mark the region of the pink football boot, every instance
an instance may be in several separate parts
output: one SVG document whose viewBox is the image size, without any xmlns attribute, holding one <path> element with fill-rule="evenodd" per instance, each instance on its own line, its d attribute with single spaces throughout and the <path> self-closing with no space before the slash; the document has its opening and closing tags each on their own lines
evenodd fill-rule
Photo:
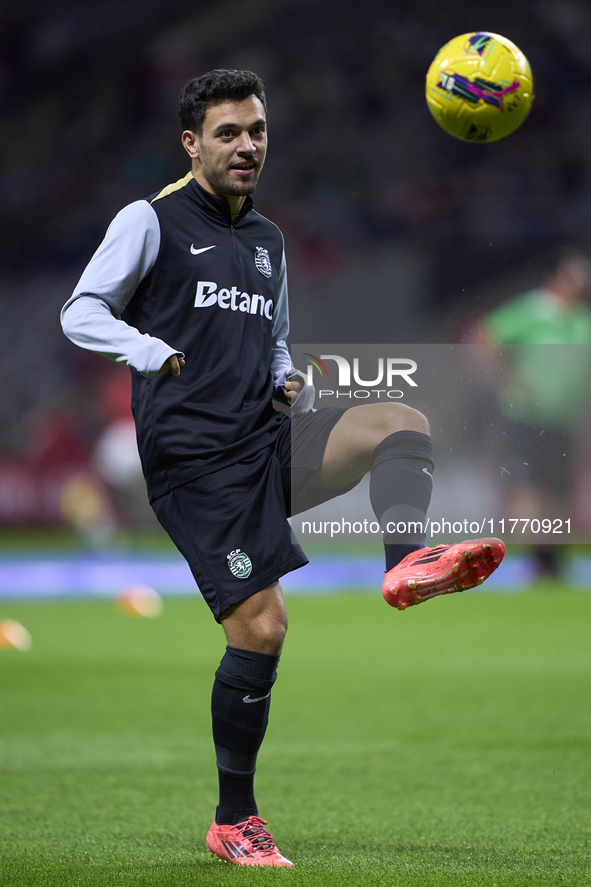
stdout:
<svg viewBox="0 0 591 887">
<path fill-rule="evenodd" d="M 214 821 L 207 834 L 207 846 L 212 856 L 216 855 L 221 859 L 237 865 L 252 866 L 293 866 L 293 864 L 281 854 L 275 845 L 271 836 L 265 829 L 266 821 L 257 816 L 250 816 L 248 819 L 233 826 L 229 825 L 219 825 Z"/>
<path fill-rule="evenodd" d="M 450 545 L 439 545 L 433 548 L 424 548 L 411 553 L 385 575 L 382 590 L 383 596 L 387 603 L 400 610 L 420 603 L 436 596 L 467 590 L 483 583 L 500 564 L 505 554 L 505 545 L 501 540 L 494 538 L 483 538 Z"/>
</svg>

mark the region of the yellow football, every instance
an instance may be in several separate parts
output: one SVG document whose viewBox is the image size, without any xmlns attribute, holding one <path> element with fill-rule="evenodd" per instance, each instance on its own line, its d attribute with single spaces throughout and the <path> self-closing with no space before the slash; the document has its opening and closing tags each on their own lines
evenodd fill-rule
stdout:
<svg viewBox="0 0 591 887">
<path fill-rule="evenodd" d="M 528 115 L 534 98 L 532 73 L 528 60 L 520 49 L 509 40 L 497 34 L 486 32 L 474 32 L 458 36 L 443 46 L 429 68 L 426 81 L 426 96 L 428 107 L 437 123 L 449 134 L 466 141 L 491 142 L 504 138 L 518 128 Z"/>
</svg>

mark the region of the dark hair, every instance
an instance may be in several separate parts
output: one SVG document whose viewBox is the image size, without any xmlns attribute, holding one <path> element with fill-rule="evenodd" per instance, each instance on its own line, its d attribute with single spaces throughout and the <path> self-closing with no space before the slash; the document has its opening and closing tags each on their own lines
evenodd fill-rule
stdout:
<svg viewBox="0 0 591 887">
<path fill-rule="evenodd" d="M 205 74 L 190 80 L 180 91 L 177 109 L 183 130 L 190 130 L 201 135 L 203 123 L 208 105 L 217 104 L 226 100 L 242 101 L 253 94 L 261 101 L 266 112 L 266 100 L 264 84 L 258 75 L 252 72 L 244 70 L 222 69 L 216 69 Z"/>
</svg>

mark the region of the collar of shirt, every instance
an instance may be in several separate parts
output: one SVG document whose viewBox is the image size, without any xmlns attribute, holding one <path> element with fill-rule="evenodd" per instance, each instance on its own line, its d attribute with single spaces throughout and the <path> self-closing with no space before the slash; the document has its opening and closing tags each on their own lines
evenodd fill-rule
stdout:
<svg viewBox="0 0 591 887">
<path fill-rule="evenodd" d="M 237 217 L 232 221 L 228 200 L 223 196 L 218 196 L 207 191 L 192 177 L 189 183 L 189 194 L 207 213 L 229 225 L 236 225 L 253 208 L 254 204 L 251 197 L 247 196 Z"/>
</svg>

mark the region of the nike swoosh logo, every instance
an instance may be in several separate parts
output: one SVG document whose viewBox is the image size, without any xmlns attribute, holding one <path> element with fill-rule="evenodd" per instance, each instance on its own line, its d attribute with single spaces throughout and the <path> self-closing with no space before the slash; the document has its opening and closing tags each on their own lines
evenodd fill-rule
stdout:
<svg viewBox="0 0 591 887">
<path fill-rule="evenodd" d="M 246 703 L 254 703 L 265 700 L 266 699 L 271 695 L 271 691 L 269 693 L 262 697 L 255 698 L 251 698 L 250 695 L 243 697 L 243 702 Z"/>
<path fill-rule="evenodd" d="M 216 247 L 216 245 L 209 246 L 204 248 L 196 249 L 195 249 L 193 243 L 190 248 L 190 250 L 193 255 L 197 255 Z"/>
<path fill-rule="evenodd" d="M 429 469 L 424 468 L 421 470 L 425 473 L 433 480 L 433 475 L 427 470 Z"/>
</svg>

